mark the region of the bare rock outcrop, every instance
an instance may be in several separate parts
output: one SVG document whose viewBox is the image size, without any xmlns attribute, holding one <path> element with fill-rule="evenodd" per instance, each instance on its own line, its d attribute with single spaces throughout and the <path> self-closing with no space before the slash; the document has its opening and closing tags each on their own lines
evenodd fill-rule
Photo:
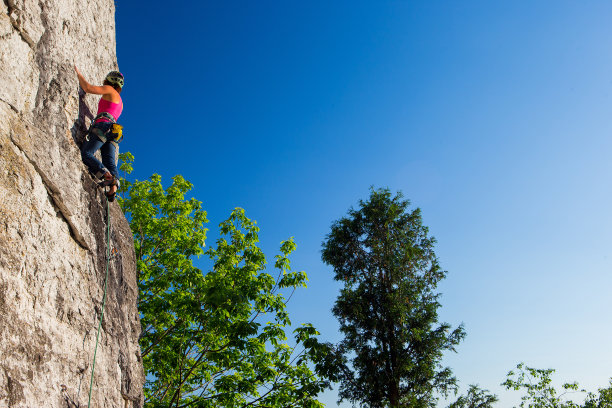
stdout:
<svg viewBox="0 0 612 408">
<path fill-rule="evenodd" d="M 101 82 L 107 72 L 116 68 L 114 4 L 112 0 L 4 0 L 0 5 L 0 407 L 87 407 L 93 353 L 103 297 L 106 260 L 106 210 L 103 192 L 97 187 L 81 162 L 79 146 L 96 106 L 97 98 L 79 96 L 74 64 L 93 82 Z M 110 261 L 108 294 L 96 360 L 92 392 L 92 407 L 142 407 L 144 377 L 138 341 L 141 330 L 137 308 L 138 292 L 133 238 L 126 220 L 117 204 L 113 202 L 110 206 L 111 228 L 111 247 L 117 251 Z"/>
</svg>

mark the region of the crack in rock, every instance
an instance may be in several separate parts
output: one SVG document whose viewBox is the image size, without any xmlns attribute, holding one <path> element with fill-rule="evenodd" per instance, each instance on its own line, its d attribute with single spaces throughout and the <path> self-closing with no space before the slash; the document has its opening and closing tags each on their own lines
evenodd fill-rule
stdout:
<svg viewBox="0 0 612 408">
<path fill-rule="evenodd" d="M 16 113 L 20 115 L 21 114 L 19 110 L 12 104 L 9 102 L 1 98 L 0 97 L 0 102 L 2 102 L 9 106 L 10 109 L 12 110 Z"/>
<path fill-rule="evenodd" d="M 10 140 L 14 145 L 26 158 L 40 176 L 53 204 L 67 224 L 69 228 L 71 235 L 76 242 L 84 249 L 91 251 L 87 242 L 71 220 L 72 215 L 69 209 L 66 207 L 61 199 L 61 192 L 49 178 L 45 174 L 43 170 L 39 167 L 35 161 L 31 159 L 25 151 L 13 137 L 13 135 L 10 135 Z"/>
<path fill-rule="evenodd" d="M 28 44 L 32 50 L 36 50 L 36 44 L 24 28 L 22 28 L 18 20 L 12 15 L 17 14 L 21 11 L 15 6 L 14 1 L 8 0 L 4 0 L 4 4 L 5 3 L 8 9 L 8 16 L 10 20 L 11 24 L 15 30 L 19 33 L 22 40 Z"/>
</svg>

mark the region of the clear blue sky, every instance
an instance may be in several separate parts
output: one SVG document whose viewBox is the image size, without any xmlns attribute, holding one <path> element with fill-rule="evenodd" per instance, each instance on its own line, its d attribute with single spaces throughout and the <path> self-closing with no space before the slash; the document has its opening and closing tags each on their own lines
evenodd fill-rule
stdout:
<svg viewBox="0 0 612 408">
<path fill-rule="evenodd" d="M 337 324 L 330 311 L 339 288 L 320 259 L 321 243 L 331 223 L 368 194 L 369 185 L 400 190 L 423 212 L 424 222 L 438 240 L 437 253 L 449 276 L 443 284 L 441 319 L 456 325 L 464 321 L 468 335 L 457 354 L 446 359 L 465 389 L 472 382 L 499 393 L 502 407 L 512 405 L 519 396 L 501 389 L 506 372 L 521 360 L 540 368 L 557 367 L 559 380 L 576 380 L 591 390 L 604 385 L 612 374 L 612 257 L 612 23 L 612 3 L 605 1 L 494 1 L 308 1 L 127 2 L 117 1 L 117 48 L 120 68 L 126 76 L 123 122 L 126 136 L 121 148 L 136 155 L 135 178 L 143 179 L 156 171 L 167 180 L 179 173 L 195 184 L 194 194 L 208 210 L 211 232 L 238 205 L 261 226 L 262 247 L 271 258 L 282 240 L 294 235 L 298 245 L 292 264 L 310 275 L 310 286 L 293 297 L 291 308 L 293 323 L 312 322 L 328 341 L 338 341 Z M 335 392 L 328 392 L 322 401 L 335 407 Z"/>
</svg>

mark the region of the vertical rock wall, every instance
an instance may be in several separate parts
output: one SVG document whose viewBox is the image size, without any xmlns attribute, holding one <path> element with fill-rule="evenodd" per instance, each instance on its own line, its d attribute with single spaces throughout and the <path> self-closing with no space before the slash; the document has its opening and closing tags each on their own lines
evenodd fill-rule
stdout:
<svg viewBox="0 0 612 408">
<path fill-rule="evenodd" d="M 100 309 L 102 304 L 105 272 L 106 226 L 105 198 L 81 163 L 79 145 L 97 102 L 96 96 L 80 97 L 73 65 L 77 65 L 89 82 L 100 85 L 107 71 L 116 69 L 114 6 L 113 0 L 3 0 L 0 4 L 0 407 L 86 407 Z M 111 247 L 118 251 L 110 263 L 108 294 L 96 360 L 92 397 L 93 407 L 141 407 L 144 377 L 138 344 L 140 325 L 136 306 L 138 293 L 132 233 L 117 203 L 110 205 L 111 225 Z"/>
</svg>

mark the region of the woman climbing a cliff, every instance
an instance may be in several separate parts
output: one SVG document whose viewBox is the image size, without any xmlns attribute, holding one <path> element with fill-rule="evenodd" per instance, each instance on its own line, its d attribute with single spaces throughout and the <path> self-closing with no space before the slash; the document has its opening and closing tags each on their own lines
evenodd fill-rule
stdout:
<svg viewBox="0 0 612 408">
<path fill-rule="evenodd" d="M 84 92 L 94 94 L 102 95 L 99 102 L 97 115 L 93 121 L 86 139 L 81 149 L 82 160 L 87 166 L 89 170 L 95 177 L 103 179 L 102 185 L 109 186 L 109 190 L 106 194 L 109 201 L 113 201 L 118 187 L 117 154 L 118 146 L 116 141 L 109 137 L 109 131 L 122 112 L 123 104 L 120 95 L 124 82 L 124 76 L 119 71 L 111 71 L 106 77 L 102 86 L 96 86 L 89 84 L 75 66 L 76 71 L 80 85 Z M 101 150 L 102 163 L 93 155 L 99 150 Z"/>
</svg>

